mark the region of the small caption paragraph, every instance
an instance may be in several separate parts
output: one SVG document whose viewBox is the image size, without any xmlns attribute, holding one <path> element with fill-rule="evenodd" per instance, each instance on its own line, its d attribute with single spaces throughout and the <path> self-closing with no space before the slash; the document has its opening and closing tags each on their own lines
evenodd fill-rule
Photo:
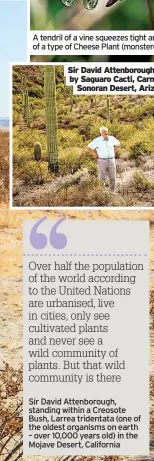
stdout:
<svg viewBox="0 0 154 461">
<path fill-rule="evenodd" d="M 65 63 L 64 68 L 64 72 L 66 79 L 66 84 L 73 87 L 73 92 L 75 95 L 80 94 L 86 95 L 97 94 L 132 94 L 134 93 L 144 95 L 142 94 L 154 95 L 154 65 L 147 63 L 136 63 L 138 64 L 130 63 L 113 63 L 112 65 L 104 63 L 90 63 L 90 65 L 83 63 L 78 63 L 70 64 Z"/>
<path fill-rule="evenodd" d="M 125 455 L 148 455 L 149 451 L 149 356 L 149 222 L 115 221 L 72 221 L 62 218 L 56 222 L 51 221 L 44 217 L 37 221 L 24 221 L 24 456 L 40 455 L 40 451 L 42 456 L 71 454 L 96 455 L 110 454 Z"/>
<path fill-rule="evenodd" d="M 154 54 L 154 36 L 153 31 L 146 31 L 146 33 L 142 31 L 119 31 L 121 32 L 113 31 L 108 32 L 104 31 L 57 31 L 59 32 L 51 31 L 31 31 L 29 34 L 29 40 L 28 45 L 29 51 L 29 55 L 75 55 L 73 56 L 80 55 L 116 55 L 150 55 Z"/>
</svg>

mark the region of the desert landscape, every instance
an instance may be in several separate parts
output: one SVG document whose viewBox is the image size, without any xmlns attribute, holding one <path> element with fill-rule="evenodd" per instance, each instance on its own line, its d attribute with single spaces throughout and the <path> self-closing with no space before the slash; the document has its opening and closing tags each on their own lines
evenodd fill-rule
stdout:
<svg viewBox="0 0 154 461">
<path fill-rule="evenodd" d="M 66 86 L 63 66 L 29 66 L 14 66 L 13 71 L 13 144 L 12 148 L 13 156 L 13 207 L 54 207 L 58 206 L 81 207 L 154 207 L 154 96 L 140 96 L 136 95 L 124 96 L 120 95 L 112 96 L 93 95 L 89 96 L 73 95 L 72 87 Z M 120 140 L 121 146 L 116 154 L 117 184 L 115 193 L 110 190 L 108 179 L 104 187 L 103 182 L 98 180 L 97 164 L 96 160 L 89 152 L 87 147 L 89 143 L 100 135 L 100 128 L 103 124 L 109 128 L 109 134 Z"/>
</svg>

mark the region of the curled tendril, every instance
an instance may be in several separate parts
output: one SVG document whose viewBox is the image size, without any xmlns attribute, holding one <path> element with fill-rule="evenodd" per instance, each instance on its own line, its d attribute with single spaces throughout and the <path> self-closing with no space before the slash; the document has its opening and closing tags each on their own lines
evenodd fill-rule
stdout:
<svg viewBox="0 0 154 461">
<path fill-rule="evenodd" d="M 84 8 L 88 9 L 86 10 L 91 10 L 95 8 L 97 6 L 98 2 L 98 0 L 83 0 L 83 4 Z M 76 0 L 62 0 L 62 3 L 66 5 L 67 6 L 73 6 L 75 4 Z"/>
</svg>

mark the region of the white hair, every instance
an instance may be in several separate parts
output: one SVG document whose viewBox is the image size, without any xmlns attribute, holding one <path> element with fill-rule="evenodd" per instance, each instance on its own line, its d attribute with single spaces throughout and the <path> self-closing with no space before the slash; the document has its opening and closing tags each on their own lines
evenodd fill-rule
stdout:
<svg viewBox="0 0 154 461">
<path fill-rule="evenodd" d="M 108 133 L 108 128 L 103 126 L 101 127 L 100 128 L 100 134 L 103 130 L 104 131 Z"/>
</svg>

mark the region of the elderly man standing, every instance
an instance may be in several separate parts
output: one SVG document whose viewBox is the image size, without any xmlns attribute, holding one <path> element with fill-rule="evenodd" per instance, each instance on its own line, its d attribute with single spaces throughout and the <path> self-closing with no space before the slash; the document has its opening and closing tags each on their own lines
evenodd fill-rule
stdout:
<svg viewBox="0 0 154 461">
<path fill-rule="evenodd" d="M 97 160 L 98 171 L 99 179 L 105 182 L 106 174 L 107 172 L 110 182 L 110 189 L 114 191 L 115 190 L 116 176 L 116 170 L 115 153 L 119 147 L 120 146 L 120 142 L 113 136 L 109 136 L 108 134 L 108 130 L 106 127 L 102 127 L 101 126 L 100 131 L 101 136 L 95 138 L 92 142 L 88 144 L 88 149 L 89 151 Z"/>
</svg>

